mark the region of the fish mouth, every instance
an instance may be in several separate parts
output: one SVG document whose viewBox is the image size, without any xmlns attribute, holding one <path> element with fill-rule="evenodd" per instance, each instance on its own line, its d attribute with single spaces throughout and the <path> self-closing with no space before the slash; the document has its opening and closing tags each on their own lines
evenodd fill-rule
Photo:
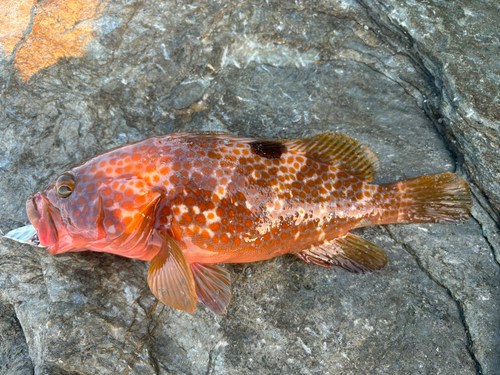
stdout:
<svg viewBox="0 0 500 375">
<path fill-rule="evenodd" d="M 26 205 L 26 209 L 29 220 L 36 230 L 40 241 L 40 245 L 48 248 L 49 253 L 56 253 L 58 246 L 58 232 L 53 219 L 53 213 L 49 204 L 46 200 L 40 193 L 36 193 L 28 198 Z"/>
</svg>

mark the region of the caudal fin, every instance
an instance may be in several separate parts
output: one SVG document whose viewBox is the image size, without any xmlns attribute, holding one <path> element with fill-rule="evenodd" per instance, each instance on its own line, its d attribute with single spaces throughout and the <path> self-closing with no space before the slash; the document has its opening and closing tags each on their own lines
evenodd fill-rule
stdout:
<svg viewBox="0 0 500 375">
<path fill-rule="evenodd" d="M 416 223 L 423 222 L 446 223 L 457 223 L 466 221 L 471 213 L 472 202 L 470 189 L 466 181 L 459 175 L 452 173 L 441 173 L 443 174 L 430 175 L 397 182 L 391 184 L 380 186 L 383 190 L 383 196 L 387 194 L 395 198 L 397 209 L 392 209 L 390 215 L 382 214 L 381 224 L 398 223 Z"/>
</svg>

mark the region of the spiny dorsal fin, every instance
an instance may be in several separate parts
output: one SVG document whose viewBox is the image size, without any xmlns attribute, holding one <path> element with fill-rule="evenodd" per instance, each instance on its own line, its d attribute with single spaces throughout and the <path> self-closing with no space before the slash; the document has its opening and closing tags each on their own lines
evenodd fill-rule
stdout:
<svg viewBox="0 0 500 375">
<path fill-rule="evenodd" d="M 358 273 L 362 273 L 380 269 L 384 267 L 387 261 L 385 254 L 381 249 L 371 242 L 351 233 L 347 233 L 345 236 L 339 237 L 334 240 L 326 241 L 320 245 L 313 246 L 294 255 L 307 262 L 326 267 L 330 267 L 333 265 L 341 267 L 351 272 Z"/>
<path fill-rule="evenodd" d="M 211 135 L 227 135 L 231 136 L 232 135 L 228 132 L 224 131 L 206 131 L 200 130 L 202 131 L 194 131 L 186 132 L 183 134 L 194 135 L 204 136 Z"/>
<path fill-rule="evenodd" d="M 295 152 L 304 153 L 307 157 L 341 166 L 344 170 L 370 181 L 372 181 L 379 168 L 379 160 L 375 153 L 367 146 L 345 135 L 328 132 L 307 138 L 287 142 L 288 151 Z"/>
</svg>

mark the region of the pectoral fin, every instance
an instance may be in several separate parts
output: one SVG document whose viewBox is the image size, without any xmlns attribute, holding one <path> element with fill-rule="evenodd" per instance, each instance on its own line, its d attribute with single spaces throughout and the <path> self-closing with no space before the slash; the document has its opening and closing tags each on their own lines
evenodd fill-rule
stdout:
<svg viewBox="0 0 500 375">
<path fill-rule="evenodd" d="M 320 245 L 312 247 L 295 255 L 308 263 L 312 263 L 330 268 L 333 265 L 341 267 L 351 272 L 360 273 L 381 269 L 385 266 L 387 260 L 384 252 L 373 243 L 349 232 L 348 234 L 330 241 L 326 241 Z"/>
<path fill-rule="evenodd" d="M 182 251 L 173 238 L 162 232 L 157 234 L 161 237 L 161 248 L 159 252 L 151 261 L 148 276 L 148 284 L 153 294 L 164 304 L 173 308 L 193 313 L 195 311 L 197 302 L 194 278 L 188 263 L 185 258 Z"/>
<path fill-rule="evenodd" d="M 207 306 L 214 312 L 219 315 L 225 315 L 231 298 L 231 280 L 229 271 L 221 266 L 214 264 L 208 264 L 192 263 L 190 266 L 195 279 L 196 292 L 198 300 Z"/>
</svg>

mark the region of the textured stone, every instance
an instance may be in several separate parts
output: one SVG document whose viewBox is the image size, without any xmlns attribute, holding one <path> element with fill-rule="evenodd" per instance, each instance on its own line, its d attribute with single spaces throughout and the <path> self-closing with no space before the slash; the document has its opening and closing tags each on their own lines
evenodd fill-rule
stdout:
<svg viewBox="0 0 500 375">
<path fill-rule="evenodd" d="M 19 39 L 0 52 L 0 210 L 0 229 L 4 232 L 27 223 L 24 207 L 25 197 L 48 184 L 65 169 L 101 151 L 150 136 L 178 131 L 222 130 L 245 136 L 291 138 L 331 131 L 343 132 L 369 145 L 380 156 L 381 168 L 375 182 L 380 183 L 459 169 L 472 181 L 476 198 L 471 221 L 460 225 L 426 224 L 367 228 L 356 232 L 386 250 L 389 262 L 382 271 L 357 276 L 339 269 L 324 269 L 287 256 L 264 262 L 228 266 L 233 276 L 233 299 L 226 318 L 215 317 L 200 305 L 194 316 L 156 304 L 145 283 L 148 264 L 106 254 L 83 253 L 48 256 L 42 249 L 0 240 L 0 373 L 71 374 L 222 374 L 247 373 L 364 374 L 385 373 L 500 374 L 499 268 L 498 121 L 498 6 L 493 2 L 304 1 L 134 2 L 101 2 L 85 22 L 85 57 L 66 57 L 37 71 L 28 81 L 13 63 L 23 42 L 17 26 L 27 19 L 2 24 L 17 25 L 8 36 Z"/>
<path fill-rule="evenodd" d="M 445 2 L 437 1 L 424 2 L 416 1 L 405 2 L 360 0 L 360 2 L 367 10 L 374 28 L 384 40 L 411 58 L 415 66 L 427 79 L 422 91 L 426 98 L 425 105 L 426 111 L 442 134 L 448 139 L 451 149 L 459 156 L 467 173 L 477 187 L 490 201 L 490 214 L 494 216 L 497 223 L 500 222 L 500 71 L 498 64 L 498 55 L 500 51 L 500 36 L 498 30 L 498 24 L 500 20 L 500 3 L 492 1 Z"/>
<path fill-rule="evenodd" d="M 28 348 L 26 343 L 26 339 L 15 313 L 13 306 L 4 304 L 0 306 L 0 339 L 2 343 L 0 347 L 0 374 L 5 375 L 10 375 L 33 374 L 33 367 L 29 357 Z"/>
</svg>

